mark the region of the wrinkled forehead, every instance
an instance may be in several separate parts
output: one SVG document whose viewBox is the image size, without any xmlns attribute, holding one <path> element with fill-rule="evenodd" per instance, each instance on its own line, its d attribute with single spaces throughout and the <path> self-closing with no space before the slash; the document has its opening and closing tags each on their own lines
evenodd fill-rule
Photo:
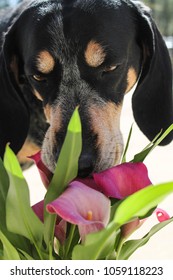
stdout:
<svg viewBox="0 0 173 280">
<path fill-rule="evenodd" d="M 122 51 L 127 45 L 129 41 L 133 38 L 135 29 L 129 7 L 126 5 L 122 5 L 122 1 L 105 1 L 101 0 L 99 1 L 55 1 L 54 5 L 43 6 L 37 7 L 35 14 L 32 20 L 35 19 L 35 23 L 31 21 L 34 27 L 32 34 L 30 34 L 30 49 L 32 53 L 45 49 L 50 51 L 54 57 L 58 56 L 58 59 L 69 56 L 71 57 L 81 51 L 86 49 L 90 41 L 101 44 L 104 49 L 108 48 L 117 50 L 118 51 Z M 91 50 L 97 49 L 97 46 Z"/>
</svg>

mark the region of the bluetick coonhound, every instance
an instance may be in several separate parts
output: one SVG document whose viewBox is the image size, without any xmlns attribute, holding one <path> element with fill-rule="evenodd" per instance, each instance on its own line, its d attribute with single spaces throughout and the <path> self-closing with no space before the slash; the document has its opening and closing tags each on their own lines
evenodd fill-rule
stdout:
<svg viewBox="0 0 173 280">
<path fill-rule="evenodd" d="M 10 142 L 21 163 L 25 163 L 26 157 L 42 148 L 42 159 L 46 166 L 53 172 L 66 132 L 68 123 L 74 109 L 78 104 L 82 125 L 83 147 L 79 162 L 79 176 L 87 176 L 94 171 L 101 171 L 119 162 L 122 153 L 123 143 L 120 128 L 121 111 L 124 97 L 136 84 L 132 100 L 132 107 L 135 120 L 141 130 L 151 141 L 162 128 L 163 132 L 173 121 L 172 73 L 169 55 L 163 39 L 151 16 L 148 8 L 138 1 L 126 0 L 35 0 L 33 1 L 24 1 L 14 9 L 8 9 L 1 11 L 0 36 L 1 51 L 0 56 L 0 154 L 3 158 L 5 143 Z M 172 133 L 161 143 L 164 145 L 169 143 L 173 137 Z"/>
</svg>

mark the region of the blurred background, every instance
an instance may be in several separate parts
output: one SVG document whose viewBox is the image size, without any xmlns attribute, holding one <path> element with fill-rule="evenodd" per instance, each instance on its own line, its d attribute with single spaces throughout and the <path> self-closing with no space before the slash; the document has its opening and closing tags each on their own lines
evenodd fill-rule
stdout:
<svg viewBox="0 0 173 280">
<path fill-rule="evenodd" d="M 173 222 L 154 236 L 147 244 L 136 251 L 136 253 L 130 258 L 138 260 L 142 259 L 151 260 L 160 260 L 173 259 Z M 153 184 L 172 181 L 173 183 L 173 143 L 172 143 L 164 147 L 157 147 L 148 157 L 145 161 L 145 163 L 149 171 L 149 176 Z M 143 2 L 152 8 L 152 14 L 155 21 L 165 40 L 167 46 L 169 50 L 172 62 L 173 62 L 173 0 L 144 0 Z M 131 109 L 131 95 L 129 94 L 125 97 L 121 121 L 121 129 L 125 143 L 126 142 L 131 125 L 134 123 L 132 137 L 127 158 L 127 160 L 131 160 L 134 154 L 138 153 L 142 149 L 148 144 L 148 141 L 134 122 L 132 110 Z M 33 166 L 26 171 L 24 173 L 30 189 L 30 193 L 31 205 L 44 198 L 45 190 L 42 184 L 36 168 Z M 146 234 L 154 224 L 158 222 L 154 214 L 144 223 L 144 225 L 132 235 L 130 239 L 140 238 Z M 173 217 L 173 195 L 171 195 L 158 206 L 168 212 Z M 0 9 L 9 6 L 14 6 L 22 0 L 0 0 Z"/>
</svg>

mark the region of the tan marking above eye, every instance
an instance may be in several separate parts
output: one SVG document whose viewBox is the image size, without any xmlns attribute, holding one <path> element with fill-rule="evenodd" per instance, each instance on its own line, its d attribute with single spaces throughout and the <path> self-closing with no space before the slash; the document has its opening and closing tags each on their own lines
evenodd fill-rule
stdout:
<svg viewBox="0 0 173 280">
<path fill-rule="evenodd" d="M 105 51 L 101 45 L 95 41 L 91 40 L 88 44 L 85 51 L 85 59 L 88 65 L 92 67 L 97 67 L 101 65 L 104 61 L 106 55 Z"/>
<path fill-rule="evenodd" d="M 50 73 L 53 69 L 55 65 L 55 61 L 51 54 L 47 51 L 41 51 L 38 55 L 36 59 L 37 67 L 39 72 L 40 71 L 42 73 L 46 74 Z"/>
<path fill-rule="evenodd" d="M 130 68 L 129 69 L 127 75 L 127 87 L 125 93 L 129 92 L 132 88 L 136 82 L 137 80 L 137 74 L 134 68 L 132 67 Z"/>
</svg>

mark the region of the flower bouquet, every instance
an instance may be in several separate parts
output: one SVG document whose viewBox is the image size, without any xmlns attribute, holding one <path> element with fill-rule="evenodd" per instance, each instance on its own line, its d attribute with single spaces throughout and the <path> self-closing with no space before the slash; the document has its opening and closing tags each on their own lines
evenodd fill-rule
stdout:
<svg viewBox="0 0 173 280">
<path fill-rule="evenodd" d="M 125 161 L 132 131 L 131 129 L 120 165 L 110 168 L 99 173 L 95 173 L 89 178 L 77 178 L 78 168 L 78 160 L 82 149 L 81 124 L 77 107 L 69 123 L 65 140 L 56 167 L 54 175 L 46 168 L 40 158 L 40 152 L 32 157 L 38 168 L 43 182 L 47 189 L 46 194 L 42 201 L 31 207 L 28 187 L 16 157 L 8 145 L 5 152 L 4 161 L 0 160 L 0 259 L 5 260 L 102 260 L 126 260 L 140 247 L 146 244 L 151 237 L 173 220 L 164 210 L 157 208 L 158 204 L 173 191 L 173 182 L 156 185 L 152 184 L 149 178 L 147 169 L 143 162 L 146 157 L 163 139 L 173 128 L 172 124 L 163 134 L 158 136 L 129 162 Z M 159 221 L 142 239 L 130 240 L 129 236 L 151 215 L 156 215 Z"/>
</svg>

